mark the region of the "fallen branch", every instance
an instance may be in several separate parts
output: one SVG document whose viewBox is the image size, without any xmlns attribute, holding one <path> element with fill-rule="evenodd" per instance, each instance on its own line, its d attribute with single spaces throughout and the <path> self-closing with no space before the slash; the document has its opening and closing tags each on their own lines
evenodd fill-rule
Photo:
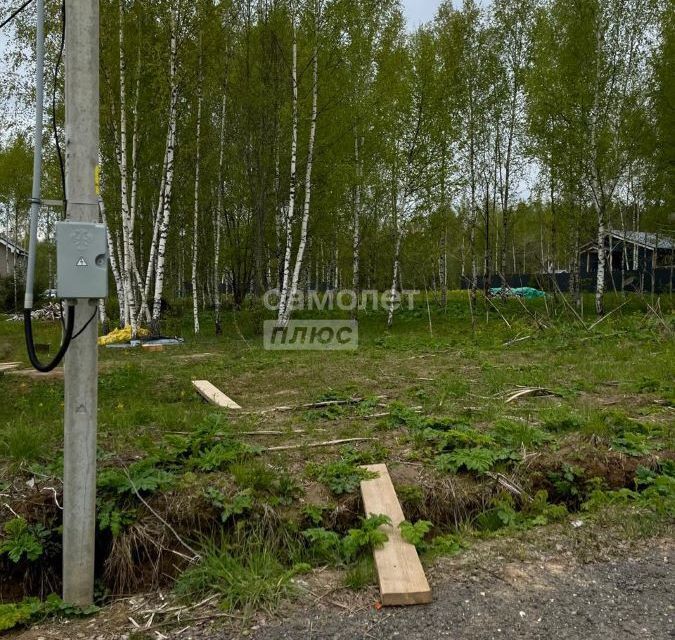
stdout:
<svg viewBox="0 0 675 640">
<path fill-rule="evenodd" d="M 509 329 L 511 329 L 511 325 L 510 324 L 503 314 L 502 314 L 500 310 L 494 303 L 489 295 L 485 296 L 486 299 L 490 304 L 497 312 Z"/>
<path fill-rule="evenodd" d="M 523 337 L 517 337 L 502 344 L 504 345 L 501 345 L 505 347 L 528 339 L 531 338 L 531 334 Z"/>
<path fill-rule="evenodd" d="M 617 307 L 597 320 L 591 325 L 588 328 L 589 332 L 591 330 L 613 314 L 614 313 L 619 310 L 627 304 L 628 304 L 628 301 L 623 302 L 619 307 Z"/>
<path fill-rule="evenodd" d="M 535 388 L 525 388 L 518 391 L 509 396 L 505 401 L 505 403 L 509 403 L 513 401 L 524 397 L 533 396 L 545 397 L 556 396 L 560 395 L 544 388 L 539 387 Z"/>
<path fill-rule="evenodd" d="M 258 436 L 277 436 L 308 433 L 308 430 L 304 429 L 295 429 L 291 430 L 266 430 L 252 431 L 240 432 L 235 435 Z M 314 429 L 311 431 L 325 431 L 325 429 Z"/>
<path fill-rule="evenodd" d="M 264 452 L 290 450 L 308 448 L 316 448 L 330 446 L 334 446 L 342 444 L 354 442 L 373 441 L 378 439 L 371 437 L 359 437 L 357 438 L 348 438 L 321 442 L 291 445 L 285 445 L 261 449 Z"/>
<path fill-rule="evenodd" d="M 532 497 L 527 494 L 516 482 L 511 480 L 501 473 L 486 472 L 486 475 L 494 480 L 508 491 L 522 498 L 524 498 L 531 502 L 533 501 Z"/>
<path fill-rule="evenodd" d="M 135 495 L 148 510 L 163 524 L 172 532 L 175 537 L 181 544 L 184 547 L 192 553 L 194 557 L 189 561 L 193 562 L 202 558 L 201 555 L 197 552 L 183 540 L 172 526 L 154 510 L 140 494 L 130 476 L 126 467 L 123 467 L 123 470 Z"/>
<path fill-rule="evenodd" d="M 277 412 L 297 410 L 315 409 L 333 406 L 341 406 L 357 404 L 362 402 L 366 399 L 362 397 L 354 397 L 349 399 L 339 400 L 330 400 L 291 406 L 279 406 L 262 410 L 256 413 L 263 414 Z M 382 395 L 383 396 L 376 396 L 376 399 L 383 399 L 387 397 Z"/>
</svg>

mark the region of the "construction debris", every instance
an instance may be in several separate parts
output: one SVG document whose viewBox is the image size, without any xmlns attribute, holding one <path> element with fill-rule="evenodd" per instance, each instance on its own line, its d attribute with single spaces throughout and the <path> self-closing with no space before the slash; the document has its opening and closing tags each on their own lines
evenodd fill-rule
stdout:
<svg viewBox="0 0 675 640">
<path fill-rule="evenodd" d="M 59 304 L 53 302 L 45 304 L 45 306 L 39 309 L 34 309 L 31 314 L 32 320 L 51 321 L 56 321 L 61 319 L 62 315 L 61 308 Z M 10 315 L 7 319 L 7 321 L 14 322 L 24 322 L 24 317 L 23 313 L 16 313 Z"/>
</svg>

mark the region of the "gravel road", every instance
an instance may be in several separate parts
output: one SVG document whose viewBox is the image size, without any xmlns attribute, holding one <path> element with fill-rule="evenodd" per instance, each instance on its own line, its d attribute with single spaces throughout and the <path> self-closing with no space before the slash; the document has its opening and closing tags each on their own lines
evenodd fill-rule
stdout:
<svg viewBox="0 0 675 640">
<path fill-rule="evenodd" d="M 637 541 L 630 547 L 619 542 L 616 547 L 605 539 L 596 541 L 592 557 L 603 560 L 587 563 L 580 560 L 577 554 L 552 542 L 544 553 L 523 553 L 515 544 L 504 541 L 496 553 L 487 546 L 478 547 L 454 558 L 440 560 L 429 572 L 434 598 L 433 604 L 413 607 L 375 609 L 377 592 L 374 588 L 358 593 L 332 590 L 330 584 L 307 585 L 312 594 L 286 607 L 286 616 L 281 615 L 237 629 L 219 626 L 213 620 L 133 633 L 129 628 L 129 615 L 137 615 L 124 608 L 105 610 L 92 619 L 62 623 L 49 622 L 9 637 L 25 640 L 389 640 L 433 640 L 445 638 L 456 640 L 618 640 L 631 639 L 660 640 L 675 639 L 675 576 L 673 569 L 675 542 L 671 539 Z"/>
<path fill-rule="evenodd" d="M 446 637 L 461 640 L 545 639 L 550 640 L 617 640 L 632 638 L 655 640 L 675 638 L 675 576 L 672 564 L 674 545 L 664 543 L 620 560 L 581 565 L 546 563 L 509 562 L 486 571 L 479 568 L 434 583 L 434 603 L 426 606 L 377 610 L 372 608 L 355 613 L 330 611 L 322 612 L 299 612 L 279 623 L 252 630 L 249 637 L 259 640 L 343 640 L 403 638 L 407 640 L 429 640 Z M 193 640 L 221 640 L 225 635 L 205 631 L 206 635 L 194 635 Z"/>
</svg>

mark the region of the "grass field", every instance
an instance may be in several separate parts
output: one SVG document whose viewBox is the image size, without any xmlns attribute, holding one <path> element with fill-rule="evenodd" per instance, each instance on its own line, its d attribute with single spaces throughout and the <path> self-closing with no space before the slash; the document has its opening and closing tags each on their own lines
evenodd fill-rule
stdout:
<svg viewBox="0 0 675 640">
<path fill-rule="evenodd" d="M 606 518 L 620 524 L 626 537 L 649 535 L 669 527 L 675 514 L 675 350 L 672 300 L 610 299 L 608 308 L 615 310 L 601 322 L 577 317 L 562 301 L 497 302 L 487 310 L 480 302 L 473 322 L 466 294 L 454 293 L 444 309 L 433 300 L 398 314 L 389 332 L 384 313 L 361 313 L 358 350 L 351 352 L 277 352 L 264 350 L 258 330 L 263 316 L 258 309 L 226 314 L 223 337 L 213 337 L 212 321 L 205 313 L 200 337 L 191 336 L 190 321 L 175 309 L 167 330 L 184 335 L 185 345 L 158 351 L 100 349 L 98 517 L 98 597 L 169 585 L 182 597 L 194 599 L 218 592 L 227 611 L 270 610 L 295 591 L 295 576 L 327 565 L 337 570 L 335 579 L 355 589 L 375 581 L 370 550 L 378 541 L 377 522 L 361 519 L 359 463 L 387 462 L 408 520 L 406 536 L 418 545 L 426 563 L 439 554 L 455 554 L 480 537 L 520 535 L 536 527 L 583 518 Z M 58 377 L 43 379 L 9 371 L 0 377 L 0 597 L 6 602 L 59 590 L 63 383 Z M 25 361 L 21 324 L 0 321 L 0 362 Z M 242 406 L 241 412 L 222 411 L 205 403 L 191 388 L 192 379 L 208 379 Z M 56 344 L 60 328 L 41 324 L 38 340 Z M 311 443 L 350 438 L 364 438 L 341 446 L 307 447 Z M 302 409 L 303 404 L 356 398 L 353 403 Z M 523 388 L 537 388 L 538 392 L 506 401 Z"/>
</svg>

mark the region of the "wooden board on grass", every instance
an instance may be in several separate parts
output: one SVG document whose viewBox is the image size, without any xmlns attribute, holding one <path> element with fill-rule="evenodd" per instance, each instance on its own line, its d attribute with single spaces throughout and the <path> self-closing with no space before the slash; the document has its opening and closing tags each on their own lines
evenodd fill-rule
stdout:
<svg viewBox="0 0 675 640">
<path fill-rule="evenodd" d="M 2 372 L 11 370 L 15 369 L 19 367 L 21 363 L 17 362 L 8 362 L 6 363 L 0 363 L 0 372 Z"/>
<path fill-rule="evenodd" d="M 192 383 L 198 393 L 208 401 L 220 407 L 231 409 L 241 409 L 240 406 L 211 383 L 205 380 L 193 380 Z"/>
<path fill-rule="evenodd" d="M 387 606 L 423 604 L 431 602 L 433 596 L 414 545 L 403 540 L 398 526 L 405 518 L 385 464 L 363 465 L 366 470 L 379 474 L 377 478 L 361 481 L 361 491 L 366 515 L 387 515 L 392 523 L 381 528 L 389 537 L 382 547 L 374 550 L 374 558 L 379 580 L 382 605 Z"/>
<path fill-rule="evenodd" d="M 142 347 L 145 351 L 152 352 L 160 352 L 165 350 L 165 349 L 164 345 L 160 344 L 148 344 L 142 343 Z"/>
</svg>

